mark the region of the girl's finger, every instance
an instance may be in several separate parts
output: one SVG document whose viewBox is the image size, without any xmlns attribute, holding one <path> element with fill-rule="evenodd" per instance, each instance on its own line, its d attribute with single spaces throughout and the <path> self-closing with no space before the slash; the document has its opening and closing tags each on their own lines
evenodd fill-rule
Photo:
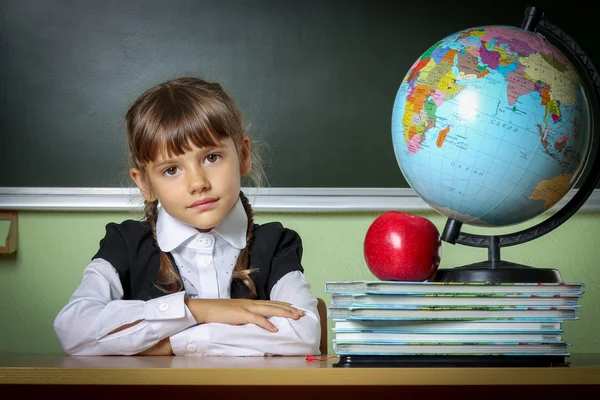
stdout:
<svg viewBox="0 0 600 400">
<path fill-rule="evenodd" d="M 302 315 L 304 315 L 304 312 L 301 310 L 297 309 L 293 307 L 289 307 L 277 306 L 276 307 L 270 306 L 266 306 L 273 309 L 284 310 L 289 312 L 293 314 Z"/>
<path fill-rule="evenodd" d="M 284 306 L 290 307 L 293 306 L 289 303 L 280 301 L 270 300 L 259 300 L 254 302 L 257 304 L 262 304 Z"/>
<path fill-rule="evenodd" d="M 303 311 L 292 306 L 288 303 L 276 301 L 261 301 L 260 304 L 263 305 L 277 307 L 285 309 L 292 312 L 300 315 L 300 316 L 304 315 L 304 311 Z"/>
<path fill-rule="evenodd" d="M 288 318 L 297 319 L 301 317 L 300 313 L 296 311 L 285 309 L 281 307 L 257 306 L 250 311 L 257 314 L 258 314 L 264 317 L 270 317 L 275 316 Z"/>
<path fill-rule="evenodd" d="M 249 313 L 248 319 L 250 324 L 251 323 L 252 323 L 268 331 L 273 332 L 273 333 L 278 332 L 278 328 L 264 317 L 261 316 L 257 314 L 251 313 Z"/>
</svg>

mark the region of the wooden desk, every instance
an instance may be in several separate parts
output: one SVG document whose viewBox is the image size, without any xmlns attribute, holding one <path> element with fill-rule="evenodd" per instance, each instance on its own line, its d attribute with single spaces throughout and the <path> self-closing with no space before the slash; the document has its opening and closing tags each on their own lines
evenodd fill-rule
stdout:
<svg viewBox="0 0 600 400">
<path fill-rule="evenodd" d="M 133 357 L 99 356 L 91 357 L 33 354 L 0 354 L 0 399 L 7 392 L 22 395 L 47 395 L 52 393 L 85 396 L 96 395 L 105 397 L 115 392 L 124 396 L 167 397 L 189 393 L 240 396 L 247 398 L 283 397 L 337 397 L 341 399 L 358 398 L 389 394 L 418 394 L 424 396 L 442 393 L 445 399 L 456 397 L 464 399 L 466 394 L 477 396 L 505 395 L 509 393 L 516 393 L 533 398 L 546 394 L 554 398 L 558 396 L 597 392 L 600 388 L 600 353 L 594 354 L 574 354 L 566 359 L 572 364 L 565 367 L 539 368 L 334 368 L 335 358 L 324 361 L 306 361 L 304 357 L 277 357 L 263 358 L 229 357 Z"/>
</svg>

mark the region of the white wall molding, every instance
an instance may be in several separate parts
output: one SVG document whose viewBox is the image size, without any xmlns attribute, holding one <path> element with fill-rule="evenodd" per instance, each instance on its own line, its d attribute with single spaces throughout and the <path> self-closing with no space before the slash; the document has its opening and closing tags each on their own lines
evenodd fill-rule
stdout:
<svg viewBox="0 0 600 400">
<path fill-rule="evenodd" d="M 257 212 L 380 212 L 390 210 L 433 211 L 412 189 L 403 188 L 247 188 L 244 190 Z M 86 188 L 0 187 L 0 209 L 11 210 L 81 211 L 134 211 L 141 209 L 142 201 L 138 190 L 133 188 Z M 585 211 L 600 211 L 600 190 L 596 189 L 580 210 Z M 578 190 L 573 190 L 551 210 L 560 209 Z"/>
</svg>

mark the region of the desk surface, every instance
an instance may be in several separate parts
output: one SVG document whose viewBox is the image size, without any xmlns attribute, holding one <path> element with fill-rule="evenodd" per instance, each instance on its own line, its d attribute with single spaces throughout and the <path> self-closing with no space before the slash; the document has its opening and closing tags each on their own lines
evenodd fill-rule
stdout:
<svg viewBox="0 0 600 400">
<path fill-rule="evenodd" d="M 326 361 L 308 361 L 303 357 L 172 357 L 70 356 L 45 354 L 0 354 L 0 384 L 85 385 L 159 385 L 248 386 L 261 385 L 272 386 L 301 385 L 326 386 L 343 386 L 441 385 L 600 385 L 600 353 L 590 354 L 573 354 L 566 359 L 572 364 L 564 367 L 530 368 L 334 368 L 335 358 L 331 358 Z"/>
</svg>

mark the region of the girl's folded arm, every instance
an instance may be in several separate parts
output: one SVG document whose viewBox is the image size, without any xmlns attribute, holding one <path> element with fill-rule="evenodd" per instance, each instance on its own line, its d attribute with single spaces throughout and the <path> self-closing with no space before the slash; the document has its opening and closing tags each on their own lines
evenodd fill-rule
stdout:
<svg viewBox="0 0 600 400">
<path fill-rule="evenodd" d="M 289 303 L 293 306 L 304 311 L 304 315 L 296 320 L 291 318 L 275 317 L 267 318 L 278 328 L 278 332 L 271 332 L 254 324 L 238 325 L 232 325 L 217 323 L 207 323 L 191 327 L 170 337 L 171 346 L 174 354 L 181 355 L 245 356 L 298 355 L 319 354 L 320 332 L 320 322 L 317 307 L 317 299 L 309 292 L 310 286 L 306 281 L 302 272 L 294 271 L 287 274 L 276 283 L 271 292 L 271 299 Z"/>
<path fill-rule="evenodd" d="M 184 302 L 184 291 L 146 301 L 136 300 L 123 300 L 123 289 L 117 273 L 111 264 L 102 259 L 95 259 L 85 269 L 82 280 L 67 304 L 58 314 L 54 322 L 54 328 L 63 350 L 69 355 L 129 355 L 136 354 L 150 348 L 164 339 L 197 323 Z"/>
</svg>

